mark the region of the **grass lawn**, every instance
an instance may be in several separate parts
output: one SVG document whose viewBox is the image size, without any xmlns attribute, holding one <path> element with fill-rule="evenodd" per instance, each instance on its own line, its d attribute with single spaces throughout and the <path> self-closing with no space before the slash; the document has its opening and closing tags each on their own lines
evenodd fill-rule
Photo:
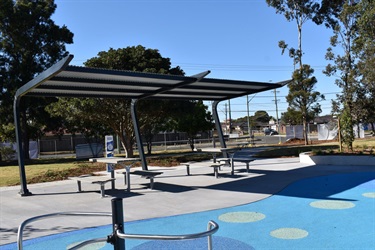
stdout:
<svg viewBox="0 0 375 250">
<path fill-rule="evenodd" d="M 88 171 L 94 172 L 97 167 L 90 163 L 81 162 L 76 160 L 72 158 L 72 159 L 39 160 L 30 161 L 25 164 L 27 179 L 27 183 L 33 183 L 46 182 L 65 179 L 69 176 L 73 176 L 72 173 L 83 174 Z M 10 166 L 0 166 L 0 186 L 11 186 L 20 184 L 19 168 L 16 162 L 12 162 Z"/>
</svg>

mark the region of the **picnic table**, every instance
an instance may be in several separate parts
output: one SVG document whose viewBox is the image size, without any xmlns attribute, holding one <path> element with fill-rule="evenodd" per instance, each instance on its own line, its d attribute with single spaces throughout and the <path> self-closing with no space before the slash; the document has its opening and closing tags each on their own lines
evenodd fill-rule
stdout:
<svg viewBox="0 0 375 250">
<path fill-rule="evenodd" d="M 211 147 L 209 148 L 198 148 L 197 151 L 200 152 L 204 152 L 211 153 L 213 157 L 213 162 L 216 163 L 217 154 L 225 153 L 229 153 L 234 152 L 240 149 L 238 148 L 221 148 Z"/>
<path fill-rule="evenodd" d="M 139 158 L 134 158 L 114 157 L 103 157 L 101 158 L 92 158 L 88 160 L 91 162 L 95 162 L 106 163 L 107 171 L 111 173 L 111 178 L 113 178 L 113 180 L 111 180 L 112 184 L 112 189 L 115 189 L 115 177 L 114 166 L 115 164 L 119 164 L 123 166 L 128 174 L 124 177 L 130 179 L 130 167 L 136 162 L 141 161 L 141 159 Z M 130 185 L 130 180 L 129 183 Z"/>
<path fill-rule="evenodd" d="M 224 148 L 208 147 L 210 148 L 198 148 L 197 151 L 202 152 L 204 152 L 211 153 L 213 157 L 213 162 L 216 163 L 217 155 L 217 154 L 221 154 L 224 153 L 227 155 L 231 155 L 242 149 L 242 147 Z"/>
</svg>

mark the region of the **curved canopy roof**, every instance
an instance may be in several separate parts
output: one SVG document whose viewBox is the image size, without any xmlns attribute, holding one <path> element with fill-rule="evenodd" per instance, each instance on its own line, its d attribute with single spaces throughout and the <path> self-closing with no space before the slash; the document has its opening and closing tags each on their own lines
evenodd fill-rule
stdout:
<svg viewBox="0 0 375 250">
<path fill-rule="evenodd" d="M 127 98 L 128 99 L 142 99 L 146 98 L 155 99 L 170 99 L 193 100 L 219 101 L 256 93 L 281 87 L 290 82 L 290 80 L 274 83 L 217 79 L 207 78 L 203 78 L 211 71 L 207 71 L 190 77 L 182 76 L 158 74 L 117 70 L 90 68 L 86 67 L 70 66 L 69 62 L 73 59 L 73 55 L 69 55 L 48 69 L 26 84 L 17 91 L 16 96 L 50 96 L 73 97 Z"/>
</svg>

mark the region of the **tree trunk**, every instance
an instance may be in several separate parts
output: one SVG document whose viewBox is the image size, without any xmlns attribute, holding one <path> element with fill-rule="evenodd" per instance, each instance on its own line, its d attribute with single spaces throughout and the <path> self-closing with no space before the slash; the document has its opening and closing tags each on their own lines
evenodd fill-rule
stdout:
<svg viewBox="0 0 375 250">
<path fill-rule="evenodd" d="M 357 134 L 358 138 L 362 138 L 360 136 L 360 123 L 358 123 L 357 126 Z"/>
<path fill-rule="evenodd" d="M 302 24 L 303 24 L 302 20 L 299 20 L 297 27 L 298 25 L 298 42 L 299 56 L 299 60 L 300 68 L 302 71 L 303 66 L 302 59 Z M 300 17 L 301 19 L 303 18 L 301 17 Z"/>
<path fill-rule="evenodd" d="M 123 147 L 124 147 L 126 154 L 126 158 L 130 158 L 134 157 L 134 153 L 132 140 L 126 136 L 120 136 L 120 139 Z"/>
<path fill-rule="evenodd" d="M 189 144 L 190 146 L 192 151 L 194 151 L 194 138 L 189 138 L 188 142 L 189 140 Z"/>
<path fill-rule="evenodd" d="M 303 132 L 305 141 L 305 145 L 309 145 L 308 140 L 308 135 L 307 126 L 307 122 L 305 118 L 303 120 Z"/>
<path fill-rule="evenodd" d="M 151 155 L 152 151 L 152 142 L 149 142 L 148 140 L 147 145 L 147 154 L 150 155 Z"/>
</svg>

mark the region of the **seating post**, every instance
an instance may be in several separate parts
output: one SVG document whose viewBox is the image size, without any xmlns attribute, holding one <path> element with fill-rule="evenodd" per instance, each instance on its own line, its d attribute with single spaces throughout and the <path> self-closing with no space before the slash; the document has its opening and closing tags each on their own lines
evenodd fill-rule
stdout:
<svg viewBox="0 0 375 250">
<path fill-rule="evenodd" d="M 130 166 L 127 166 L 125 167 L 126 171 L 124 178 L 125 182 L 125 185 L 127 185 L 127 192 L 130 192 Z"/>
<path fill-rule="evenodd" d="M 215 178 L 218 178 L 218 168 L 221 166 L 214 166 L 214 172 Z"/>
<path fill-rule="evenodd" d="M 101 198 L 104 198 L 105 196 L 105 186 L 104 188 L 105 184 L 104 182 L 102 183 L 100 183 L 101 194 Z"/>
<path fill-rule="evenodd" d="M 79 180 L 77 180 L 78 190 L 78 192 L 82 192 L 81 183 L 81 181 Z"/>
</svg>

